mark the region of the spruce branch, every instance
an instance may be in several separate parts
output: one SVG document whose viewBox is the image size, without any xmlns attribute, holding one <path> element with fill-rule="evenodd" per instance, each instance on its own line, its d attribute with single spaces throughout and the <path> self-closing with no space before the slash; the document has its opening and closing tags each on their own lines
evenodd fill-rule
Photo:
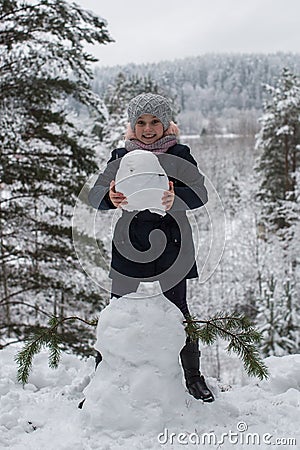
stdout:
<svg viewBox="0 0 300 450">
<path fill-rule="evenodd" d="M 194 316 L 187 316 L 184 322 L 185 326 L 185 330 L 187 334 L 193 341 L 199 339 L 203 343 L 207 345 L 213 344 L 218 337 L 229 342 L 226 350 L 230 353 L 231 351 L 235 352 L 242 361 L 245 369 L 249 376 L 255 376 L 262 380 L 268 377 L 268 370 L 261 358 L 257 346 L 261 341 L 262 337 L 261 333 L 255 328 L 247 317 L 243 315 L 234 313 L 227 315 L 223 313 L 219 313 L 207 320 L 199 320 Z"/>
<path fill-rule="evenodd" d="M 48 322 L 48 327 L 46 327 L 41 331 L 32 334 L 24 341 L 26 342 L 23 348 L 16 355 L 15 360 L 18 366 L 17 377 L 18 381 L 24 385 L 28 382 L 29 376 L 32 369 L 33 361 L 34 357 L 45 347 L 49 349 L 49 354 L 48 363 L 50 368 L 55 369 L 58 367 L 62 350 L 61 348 L 62 340 L 58 332 L 58 327 L 67 321 L 73 321 L 77 320 L 91 326 L 96 326 L 98 319 L 95 318 L 89 321 L 76 316 L 72 316 L 61 319 L 53 315 Z"/>
</svg>

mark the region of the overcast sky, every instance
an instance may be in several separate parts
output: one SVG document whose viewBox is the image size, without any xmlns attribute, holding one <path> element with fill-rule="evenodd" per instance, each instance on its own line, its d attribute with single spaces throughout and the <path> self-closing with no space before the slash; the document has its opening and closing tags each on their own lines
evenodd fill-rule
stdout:
<svg viewBox="0 0 300 450">
<path fill-rule="evenodd" d="M 108 29 L 115 42 L 110 44 L 91 47 L 87 49 L 98 58 L 101 65 L 114 65 L 132 63 L 147 63 L 199 55 L 209 52 L 275 52 L 279 51 L 292 52 L 300 52 L 300 0 L 117 0 L 74 0 L 84 7 L 93 11 L 108 21 Z"/>
</svg>

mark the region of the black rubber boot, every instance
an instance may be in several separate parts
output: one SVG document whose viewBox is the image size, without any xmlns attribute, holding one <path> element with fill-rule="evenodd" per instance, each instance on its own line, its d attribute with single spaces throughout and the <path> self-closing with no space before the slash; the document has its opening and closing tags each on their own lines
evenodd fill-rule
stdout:
<svg viewBox="0 0 300 450">
<path fill-rule="evenodd" d="M 198 344 L 198 340 L 192 341 L 187 340 L 185 345 L 182 349 L 180 353 L 180 357 L 184 373 L 186 384 L 187 389 L 190 395 L 191 395 L 196 399 L 200 399 L 206 402 L 213 402 L 214 398 L 213 394 L 207 386 L 203 375 L 200 375 L 199 368 L 200 370 L 200 353 Z"/>
</svg>

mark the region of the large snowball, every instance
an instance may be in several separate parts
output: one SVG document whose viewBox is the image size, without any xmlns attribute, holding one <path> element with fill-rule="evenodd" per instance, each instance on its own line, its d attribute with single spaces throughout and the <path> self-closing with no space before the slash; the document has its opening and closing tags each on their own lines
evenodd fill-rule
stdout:
<svg viewBox="0 0 300 450">
<path fill-rule="evenodd" d="M 140 150 L 134 150 L 125 155 L 122 159 L 116 175 L 116 190 L 123 193 L 127 198 L 128 204 L 122 207 L 129 211 L 139 210 L 137 211 L 148 209 L 153 212 L 163 215 L 165 214 L 165 210 L 162 204 L 162 199 L 163 193 L 169 189 L 168 178 L 165 171 L 160 164 L 156 155 L 148 151 Z"/>
<path fill-rule="evenodd" d="M 100 364 L 92 381 L 85 391 L 86 399 L 83 411 L 88 421 L 94 425 L 104 430 L 125 431 L 159 429 L 171 422 L 177 414 L 180 415 L 184 406 L 186 395 L 182 380 L 182 371 L 179 361 L 179 353 L 185 342 L 185 331 L 182 323 L 183 319 L 180 311 L 162 295 L 158 295 L 143 299 L 140 294 L 131 294 L 118 299 L 114 298 L 108 306 L 101 312 L 98 324 L 96 348 L 103 356 L 103 360 Z"/>
</svg>

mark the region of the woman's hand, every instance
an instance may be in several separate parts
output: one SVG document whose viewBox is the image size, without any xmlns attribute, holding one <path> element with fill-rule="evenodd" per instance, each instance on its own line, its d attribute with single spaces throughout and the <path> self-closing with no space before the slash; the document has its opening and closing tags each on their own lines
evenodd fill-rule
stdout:
<svg viewBox="0 0 300 450">
<path fill-rule="evenodd" d="M 164 206 L 166 211 L 170 209 L 172 206 L 174 202 L 175 196 L 174 187 L 174 183 L 171 181 L 169 181 L 169 190 L 164 192 L 162 199 L 162 205 Z"/>
<path fill-rule="evenodd" d="M 124 205 L 128 204 L 126 196 L 122 193 L 118 192 L 116 192 L 115 187 L 115 182 L 113 179 L 110 183 L 109 197 L 112 203 L 116 208 L 121 207 Z"/>
</svg>

